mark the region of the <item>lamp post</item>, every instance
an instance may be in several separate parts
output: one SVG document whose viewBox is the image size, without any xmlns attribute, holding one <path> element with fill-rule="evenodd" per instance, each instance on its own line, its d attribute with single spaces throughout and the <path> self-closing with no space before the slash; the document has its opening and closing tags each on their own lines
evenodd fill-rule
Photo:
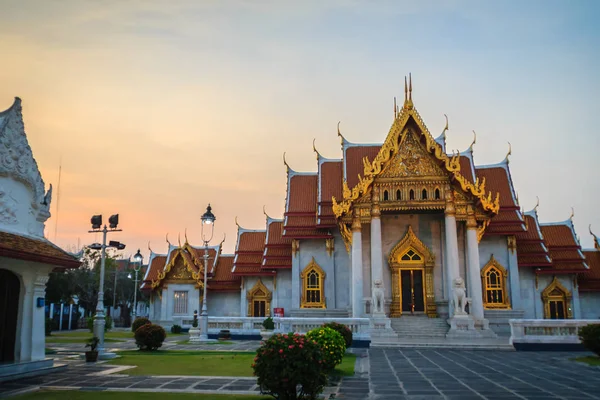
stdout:
<svg viewBox="0 0 600 400">
<path fill-rule="evenodd" d="M 141 253 L 139 248 L 137 252 L 133 257 L 135 276 L 134 301 L 133 315 L 133 319 L 135 322 L 137 306 L 138 277 L 138 273 L 142 265 L 143 261 L 143 257 Z M 129 275 L 129 278 L 131 278 L 131 275 Z"/>
<path fill-rule="evenodd" d="M 116 353 L 109 353 L 105 352 L 104 343 L 104 330 L 106 324 L 104 310 L 104 281 L 105 269 L 106 247 L 114 247 L 120 250 L 124 249 L 125 245 L 119 242 L 111 241 L 107 246 L 106 241 L 108 232 L 119 232 L 123 230 L 117 229 L 119 217 L 117 213 L 109 218 L 110 231 L 105 224 L 101 230 L 102 222 L 102 215 L 95 215 L 91 218 L 92 230 L 88 233 L 95 233 L 102 232 L 103 236 L 103 240 L 101 245 L 97 243 L 89 246 L 90 249 L 97 250 L 101 250 L 100 280 L 99 285 L 97 305 L 93 323 L 93 333 L 99 340 L 97 348 L 99 359 L 107 359 L 116 357 Z"/>
<path fill-rule="evenodd" d="M 207 272 L 208 266 L 208 245 L 214 234 L 214 223 L 216 219 L 209 204 L 207 207 L 206 211 L 201 218 L 201 232 L 205 250 L 204 253 L 204 270 L 203 293 L 203 300 L 201 312 L 201 330 L 200 341 L 208 341 L 208 323 L 207 300 L 207 287 L 208 285 L 207 280 L 208 276 Z M 210 230 L 210 233 L 206 232 Z"/>
</svg>

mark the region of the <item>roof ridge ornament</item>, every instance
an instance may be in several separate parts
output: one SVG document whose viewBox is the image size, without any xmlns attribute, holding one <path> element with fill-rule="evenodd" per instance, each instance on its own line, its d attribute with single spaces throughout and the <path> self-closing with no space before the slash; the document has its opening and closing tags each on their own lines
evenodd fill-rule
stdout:
<svg viewBox="0 0 600 400">
<path fill-rule="evenodd" d="M 405 99 L 403 108 L 409 110 L 413 108 L 412 93 L 412 82 L 411 73 L 409 73 L 408 82 L 406 76 L 405 77 Z"/>
<path fill-rule="evenodd" d="M 238 222 L 238 218 L 236 215 L 234 220 L 235 222 L 235 223 L 239 230 L 240 228 L 241 230 L 241 227 Z"/>
<path fill-rule="evenodd" d="M 398 111 L 396 99 L 395 95 L 394 97 L 394 119 L 397 119 Z"/>
<path fill-rule="evenodd" d="M 189 244 L 189 242 L 187 236 L 187 226 L 184 231 L 185 244 Z"/>
<path fill-rule="evenodd" d="M 470 146 L 469 147 L 469 151 L 473 152 L 473 147 L 476 143 L 477 137 L 476 133 L 473 129 L 473 136 L 474 134 L 473 140 Z"/>
<path fill-rule="evenodd" d="M 533 210 L 537 215 L 537 210 L 540 204 L 539 198 L 540 197 L 536 196 L 537 201 L 535 206 L 534 206 Z"/>
<path fill-rule="evenodd" d="M 340 131 L 340 127 L 341 121 L 338 121 L 337 126 L 337 134 L 339 138 L 340 136 L 340 144 L 342 148 L 342 152 L 343 150 L 345 141 L 346 143 L 347 141 Z"/>
<path fill-rule="evenodd" d="M 153 252 L 150 246 L 150 241 L 148 241 L 148 246 L 147 244 L 148 249 L 152 254 Z"/>
<path fill-rule="evenodd" d="M 316 148 L 315 144 L 316 140 L 316 138 L 313 138 L 313 150 L 316 154 L 317 161 L 318 161 L 321 155 L 320 154 Z"/>
<path fill-rule="evenodd" d="M 598 237 L 592 232 L 591 227 L 591 223 L 589 226 L 589 231 L 592 236 L 593 236 L 594 240 L 594 246 L 596 250 L 600 251 L 600 245 Z"/>
<path fill-rule="evenodd" d="M 273 219 L 267 214 L 266 209 L 266 205 L 263 205 L 263 212 L 267 219 L 267 223 L 269 219 Z"/>
<path fill-rule="evenodd" d="M 181 241 L 181 236 L 179 231 L 178 236 L 178 242 L 179 248 L 182 248 Z"/>
<path fill-rule="evenodd" d="M 442 134 L 445 134 L 446 131 L 450 129 L 449 128 L 448 118 L 446 114 L 443 114 L 445 118 L 445 126 L 443 130 Z"/>
<path fill-rule="evenodd" d="M 166 233 L 166 241 L 169 245 L 170 246 L 171 246 L 171 242 L 170 244 L 168 237 L 168 233 Z"/>
<path fill-rule="evenodd" d="M 572 220 L 575 214 L 574 212 L 574 208 L 572 206 L 571 209 L 571 213 L 569 219 L 572 223 Z"/>
<path fill-rule="evenodd" d="M 508 142 L 509 149 L 507 155 L 506 153 L 505 161 L 508 165 L 509 161 L 509 157 L 512 153 L 512 147 L 510 142 Z"/>
</svg>

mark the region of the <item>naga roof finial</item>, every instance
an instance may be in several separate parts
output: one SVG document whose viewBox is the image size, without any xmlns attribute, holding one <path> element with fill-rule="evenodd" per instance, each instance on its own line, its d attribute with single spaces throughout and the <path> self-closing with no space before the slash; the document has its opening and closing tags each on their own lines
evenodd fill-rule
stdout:
<svg viewBox="0 0 600 400">
<path fill-rule="evenodd" d="M 340 136 L 340 143 L 342 147 L 342 151 L 343 149 L 345 139 L 343 135 L 341 134 L 340 127 L 341 121 L 338 121 L 337 126 L 337 134 L 339 138 Z"/>
<path fill-rule="evenodd" d="M 241 228 L 238 222 L 237 216 L 235 216 L 235 223 L 238 228 Z"/>
<path fill-rule="evenodd" d="M 512 153 L 512 148 L 510 142 L 508 142 L 508 145 L 509 149 L 507 154 L 505 158 L 505 159 L 508 164 L 509 160 L 509 157 Z"/>
<path fill-rule="evenodd" d="M 536 196 L 537 201 L 535 207 L 534 205 L 533 211 L 537 213 L 537 210 L 540 204 L 539 198 L 540 197 Z"/>
<path fill-rule="evenodd" d="M 471 151 L 473 150 L 473 146 L 476 144 L 476 140 L 477 136 L 476 137 L 476 133 L 474 130 L 472 131 L 474 135 L 473 140 L 469 148 L 470 152 Z"/>
<path fill-rule="evenodd" d="M 319 157 L 320 155 L 317 149 L 316 148 L 315 144 L 316 138 L 313 138 L 313 150 L 316 154 L 317 161 L 318 159 L 319 161 Z"/>
<path fill-rule="evenodd" d="M 571 208 L 571 213 L 569 219 L 572 220 L 575 214 L 574 212 L 574 208 L 572 206 Z"/>
<path fill-rule="evenodd" d="M 219 245 L 222 246 L 223 242 L 224 243 L 226 239 L 226 233 L 224 233 L 224 235 L 223 239 L 220 243 Z"/>
<path fill-rule="evenodd" d="M 445 120 L 445 126 L 443 131 L 443 135 L 449 128 L 448 121 L 448 118 L 446 114 L 444 114 Z"/>
<path fill-rule="evenodd" d="M 166 233 L 166 241 L 169 245 L 170 247 L 171 243 L 169 241 L 168 237 L 168 233 Z"/>
<path fill-rule="evenodd" d="M 595 249 L 600 251 L 600 244 L 597 236 L 592 232 L 591 227 L 591 223 L 589 226 L 589 231 L 592 236 L 593 236 L 594 240 L 594 245 Z"/>
<path fill-rule="evenodd" d="M 148 241 L 148 249 L 152 254 L 153 252 L 150 246 L 150 241 Z"/>
<path fill-rule="evenodd" d="M 182 247 L 181 244 L 181 239 L 180 235 L 181 236 L 179 232 L 178 235 L 178 244 L 180 248 Z"/>
<path fill-rule="evenodd" d="M 291 169 L 286 160 L 286 152 L 284 152 L 283 155 L 283 162 L 286 167 L 288 170 Z"/>
<path fill-rule="evenodd" d="M 185 244 L 186 244 L 190 243 L 188 242 L 187 233 L 187 228 L 185 228 L 184 232 Z"/>
<path fill-rule="evenodd" d="M 263 212 L 267 219 L 268 219 L 270 218 L 268 214 L 266 212 L 266 205 L 263 205 Z"/>
</svg>

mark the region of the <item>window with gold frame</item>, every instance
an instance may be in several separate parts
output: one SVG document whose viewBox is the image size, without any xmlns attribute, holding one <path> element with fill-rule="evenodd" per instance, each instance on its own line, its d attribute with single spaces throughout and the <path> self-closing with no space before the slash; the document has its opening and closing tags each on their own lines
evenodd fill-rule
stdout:
<svg viewBox="0 0 600 400">
<path fill-rule="evenodd" d="M 487 263 L 481 271 L 483 298 L 483 304 L 485 309 L 511 309 L 510 301 L 507 290 L 507 272 L 505 269 L 492 255 Z"/>
<path fill-rule="evenodd" d="M 544 319 L 572 319 L 573 317 L 572 309 L 571 305 L 572 295 L 565 286 L 562 285 L 555 275 L 553 280 L 547 288 L 543 290 L 541 295 L 544 306 Z"/>
<path fill-rule="evenodd" d="M 260 278 L 248 293 L 246 294 L 248 305 L 248 310 L 247 315 L 250 317 L 270 317 L 270 305 L 272 298 L 272 294 L 262 282 Z"/>
<path fill-rule="evenodd" d="M 315 261 L 313 257 L 311 261 L 306 267 L 301 274 L 302 284 L 302 291 L 301 308 L 326 308 L 324 289 L 324 283 L 326 275 L 319 265 Z"/>
</svg>

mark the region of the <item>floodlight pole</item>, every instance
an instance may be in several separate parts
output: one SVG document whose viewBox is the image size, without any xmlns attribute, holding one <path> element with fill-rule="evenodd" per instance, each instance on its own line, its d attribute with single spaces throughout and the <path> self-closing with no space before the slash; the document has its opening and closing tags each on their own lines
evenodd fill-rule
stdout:
<svg viewBox="0 0 600 400">
<path fill-rule="evenodd" d="M 117 355 L 113 353 L 105 353 L 104 343 L 105 329 L 106 324 L 104 310 L 104 303 L 103 299 L 104 295 L 104 282 L 105 268 L 106 250 L 107 246 L 106 244 L 108 229 L 105 224 L 102 230 L 103 238 L 101 249 L 101 255 L 100 278 L 97 304 L 96 311 L 93 322 L 93 330 L 94 336 L 98 338 L 99 342 L 97 348 L 99 359 L 113 358 Z M 98 233 L 98 231 L 88 231 L 91 233 Z M 110 232 L 122 231 L 115 229 Z"/>
</svg>

